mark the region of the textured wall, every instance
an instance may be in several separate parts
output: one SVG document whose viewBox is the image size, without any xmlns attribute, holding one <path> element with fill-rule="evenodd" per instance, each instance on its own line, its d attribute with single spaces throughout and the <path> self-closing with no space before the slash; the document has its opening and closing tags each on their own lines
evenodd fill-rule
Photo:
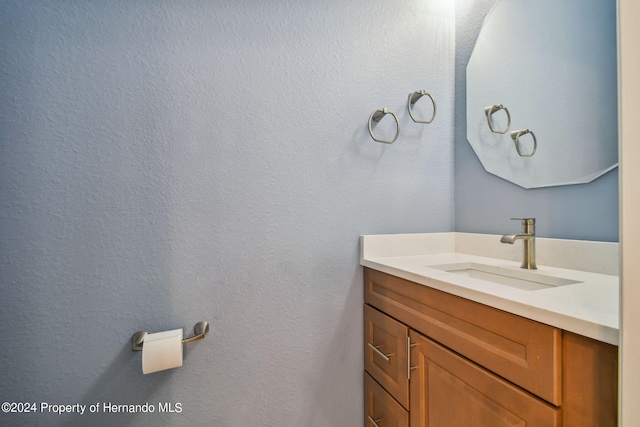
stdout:
<svg viewBox="0 0 640 427">
<path fill-rule="evenodd" d="M 466 66 L 476 41 L 483 19 L 497 0 L 456 0 L 456 88 L 455 113 L 455 231 L 497 234 L 519 231 L 520 224 L 509 220 L 513 217 L 536 217 L 536 233 L 543 237 L 606 241 L 618 241 L 618 169 L 614 170 L 587 184 L 525 190 L 511 183 L 486 172 L 477 158 L 466 138 Z"/>
<path fill-rule="evenodd" d="M 448 0 L 370 1 L 336 0 L 280 1 L 33 1 L 0 2 L 0 300 L 0 400 L 60 404 L 181 402 L 181 414 L 94 415 L 0 414 L 1 425 L 171 425 L 337 427 L 362 425 L 362 279 L 358 261 L 358 235 L 378 233 L 453 231 L 454 6 Z M 187 327 L 204 318 L 213 328 L 207 339 L 187 346 L 183 368 L 142 376 L 139 353 L 130 352 L 131 333 Z M 384 106 L 398 112 L 403 132 L 391 147 L 371 141 L 365 126 L 370 112 Z M 418 89 L 430 90 L 438 102 L 438 116 L 430 127 L 411 123 L 405 107 L 407 94 Z"/>
</svg>

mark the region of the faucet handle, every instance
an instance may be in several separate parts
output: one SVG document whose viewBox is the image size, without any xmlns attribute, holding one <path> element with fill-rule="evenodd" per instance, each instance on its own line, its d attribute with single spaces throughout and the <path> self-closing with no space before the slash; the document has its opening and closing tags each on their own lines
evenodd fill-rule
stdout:
<svg viewBox="0 0 640 427">
<path fill-rule="evenodd" d="M 535 218 L 509 218 L 512 220 L 520 220 L 523 226 L 524 225 L 534 225 L 535 223 Z"/>
<path fill-rule="evenodd" d="M 521 222 L 522 229 L 522 233 L 527 234 L 533 235 L 535 232 L 535 218 L 511 218 L 511 220 L 520 220 Z"/>
</svg>

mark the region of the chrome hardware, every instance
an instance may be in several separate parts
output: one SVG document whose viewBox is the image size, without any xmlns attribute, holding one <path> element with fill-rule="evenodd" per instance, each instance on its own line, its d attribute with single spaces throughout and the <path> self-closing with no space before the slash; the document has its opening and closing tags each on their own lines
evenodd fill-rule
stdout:
<svg viewBox="0 0 640 427">
<path fill-rule="evenodd" d="M 409 371 L 409 375 L 408 377 L 409 381 L 411 379 L 410 375 L 410 371 L 411 371 L 418 368 L 418 366 L 410 366 L 408 370 Z"/>
<path fill-rule="evenodd" d="M 369 421 L 376 427 L 380 427 L 378 423 L 378 422 L 382 421 L 382 418 L 376 419 L 375 420 L 370 416 L 368 416 Z"/>
<path fill-rule="evenodd" d="M 485 108 L 485 114 L 487 117 L 487 121 L 490 129 L 493 133 L 504 134 L 509 130 L 511 122 L 510 114 L 507 108 L 500 104 L 496 104 Z M 492 115 L 499 110 L 504 110 L 507 116 L 508 122 L 504 130 L 500 130 L 494 129 L 492 121 Z"/>
<path fill-rule="evenodd" d="M 389 362 L 390 360 L 390 356 L 392 356 L 392 353 L 387 355 L 388 354 L 385 354 L 377 348 L 381 346 L 374 346 L 373 344 L 369 343 L 367 343 L 369 347 L 373 350 L 381 357 L 386 361 Z"/>
<path fill-rule="evenodd" d="M 208 322 L 204 321 L 200 322 L 198 322 L 194 327 L 194 336 L 182 340 L 183 344 L 188 343 L 199 340 L 204 338 L 206 334 L 209 330 L 209 326 Z"/>
<path fill-rule="evenodd" d="M 371 114 L 369 118 L 368 125 L 369 132 L 371 136 L 374 141 L 389 144 L 391 144 L 396 141 L 400 131 L 400 127 L 399 122 L 397 116 L 386 108 L 376 110 Z M 377 138 L 374 136 L 372 128 L 372 121 L 379 122 L 386 114 L 390 114 L 394 119 L 396 123 L 396 133 L 392 140 L 390 141 L 385 140 Z"/>
<path fill-rule="evenodd" d="M 534 133 L 530 129 L 520 130 L 511 132 L 511 137 L 513 140 L 517 151 L 520 157 L 532 157 L 535 153 L 537 149 L 537 140 Z M 522 152 L 520 148 L 520 138 L 525 134 L 530 134 L 533 139 L 533 148 L 531 152 L 527 154 Z"/>
<path fill-rule="evenodd" d="M 191 337 L 186 338 L 182 340 L 182 344 L 188 343 L 199 340 L 204 338 L 209 331 L 209 323 L 206 321 L 201 321 L 194 325 L 194 331 L 195 335 Z M 142 351 L 144 339 L 148 333 L 144 331 L 140 331 L 133 334 L 131 339 L 132 345 L 132 351 Z"/>
<path fill-rule="evenodd" d="M 407 377 L 410 381 L 411 377 L 411 371 L 417 368 L 417 366 L 415 367 L 411 367 L 411 348 L 416 346 L 418 345 L 417 343 L 413 344 L 412 345 L 410 337 L 407 337 Z"/>
<path fill-rule="evenodd" d="M 408 95 L 408 111 L 410 116 L 413 121 L 417 123 L 430 124 L 434 120 L 436 113 L 436 103 L 434 99 L 431 94 L 430 94 L 424 90 L 419 90 L 421 91 L 416 91 Z M 413 113 L 412 108 L 419 99 L 424 96 L 427 96 L 431 100 L 433 107 L 433 114 L 429 120 L 419 120 L 414 117 Z"/>
<path fill-rule="evenodd" d="M 501 243 L 514 244 L 516 240 L 523 240 L 523 257 L 521 265 L 521 268 L 528 269 L 537 269 L 535 258 L 535 218 L 511 218 L 511 220 L 520 220 L 522 225 L 522 234 L 507 235 L 503 235 L 500 241 Z"/>
</svg>

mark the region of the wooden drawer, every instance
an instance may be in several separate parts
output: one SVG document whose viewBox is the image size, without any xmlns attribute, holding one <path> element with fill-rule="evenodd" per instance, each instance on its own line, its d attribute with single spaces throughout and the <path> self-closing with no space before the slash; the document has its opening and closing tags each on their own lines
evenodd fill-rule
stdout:
<svg viewBox="0 0 640 427">
<path fill-rule="evenodd" d="M 364 421 L 364 427 L 375 427 L 376 423 L 380 427 L 409 427 L 409 413 L 397 402 L 369 375 L 365 371 L 364 377 L 365 412 Z"/>
<path fill-rule="evenodd" d="M 404 408 L 409 409 L 408 351 L 408 327 L 373 308 L 365 304 L 364 309 L 364 352 L 365 358 L 364 362 L 365 370 L 393 396 Z"/>
<path fill-rule="evenodd" d="M 365 302 L 410 326 L 425 335 L 557 406 L 561 405 L 561 331 L 555 328 L 415 283 L 373 270 L 365 267 Z"/>
<path fill-rule="evenodd" d="M 507 427 L 521 426 L 534 427 L 557 427 L 561 425 L 561 410 L 532 395 L 421 335 L 412 330 L 411 335 L 412 344 L 411 359 L 416 368 L 412 371 L 411 386 L 411 406 L 410 421 L 411 427 L 472 427 L 476 426 Z"/>
</svg>

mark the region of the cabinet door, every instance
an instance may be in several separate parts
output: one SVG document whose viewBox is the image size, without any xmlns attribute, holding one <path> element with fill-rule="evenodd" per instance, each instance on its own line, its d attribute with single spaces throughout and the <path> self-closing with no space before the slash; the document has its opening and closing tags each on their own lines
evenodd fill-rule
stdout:
<svg viewBox="0 0 640 427">
<path fill-rule="evenodd" d="M 412 369 L 410 383 L 411 403 L 410 422 L 412 427 L 555 427 L 560 426 L 560 410 L 539 399 L 418 333 L 410 331 Z"/>
<path fill-rule="evenodd" d="M 409 409 L 408 351 L 408 327 L 386 315 L 369 306 L 365 305 L 364 310 L 364 340 L 365 370 L 393 396 L 404 408 Z"/>
<path fill-rule="evenodd" d="M 369 375 L 365 371 L 364 376 L 365 410 L 364 427 L 409 427 L 409 416 L 407 411 L 396 401 Z"/>
</svg>

